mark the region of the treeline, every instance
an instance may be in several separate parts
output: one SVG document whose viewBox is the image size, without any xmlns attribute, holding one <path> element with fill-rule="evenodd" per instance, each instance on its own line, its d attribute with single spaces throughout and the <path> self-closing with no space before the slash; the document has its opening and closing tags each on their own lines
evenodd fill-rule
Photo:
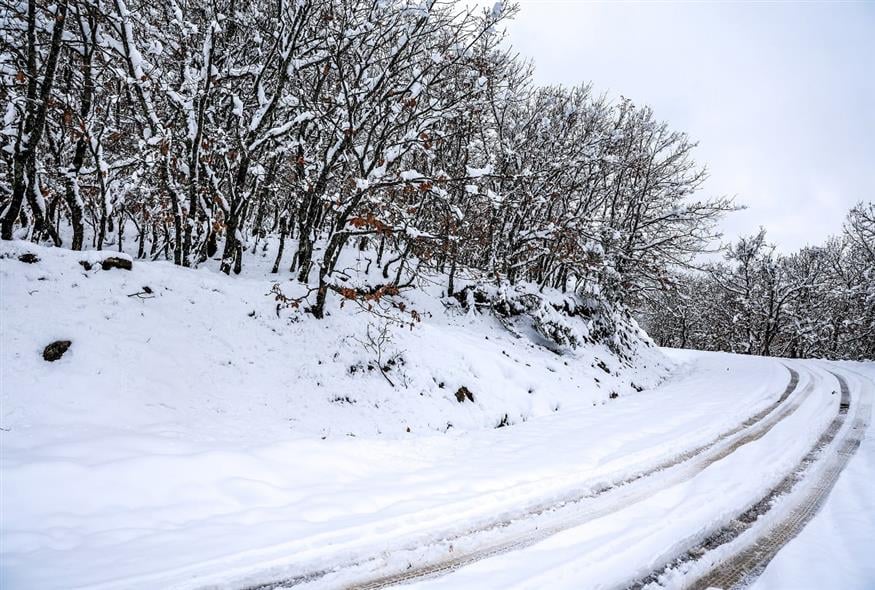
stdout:
<svg viewBox="0 0 875 590">
<path fill-rule="evenodd" d="M 64 247 L 124 250 L 138 258 L 166 258 L 186 267 L 215 262 L 225 273 L 239 272 L 248 255 L 269 236 L 276 245 L 274 272 L 289 270 L 312 290 L 309 309 L 320 318 L 329 292 L 374 293 L 381 285 L 356 284 L 337 263 L 351 249 L 371 252 L 389 291 L 408 286 L 424 271 L 439 271 L 451 296 L 459 276 L 495 284 L 525 283 L 622 304 L 641 290 L 665 280 L 668 267 L 688 261 L 712 238 L 715 219 L 733 206 L 725 199 L 698 200 L 693 197 L 706 173 L 692 158 L 694 143 L 655 118 L 651 109 L 594 95 L 587 84 L 573 89 L 534 86 L 529 64 L 519 59 L 503 40 L 502 25 L 517 9 L 500 3 L 490 10 L 465 10 L 456 2 L 384 0 L 23 0 L 0 8 L 4 24 L 0 70 L 4 111 L 0 157 L 2 237 L 47 241 Z"/>
<path fill-rule="evenodd" d="M 787 357 L 820 357 L 836 359 L 875 359 L 875 203 L 855 206 L 848 215 L 841 234 L 816 247 L 807 247 L 788 255 L 781 255 L 766 241 L 765 232 L 740 239 L 725 250 L 725 261 L 707 266 L 703 272 L 676 273 L 664 289 L 648 294 L 640 313 L 647 331 L 660 345 Z"/>
</svg>

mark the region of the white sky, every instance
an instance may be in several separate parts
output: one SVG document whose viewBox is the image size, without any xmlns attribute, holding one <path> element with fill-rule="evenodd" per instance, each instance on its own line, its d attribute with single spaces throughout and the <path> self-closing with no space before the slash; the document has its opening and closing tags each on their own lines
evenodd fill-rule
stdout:
<svg viewBox="0 0 875 590">
<path fill-rule="evenodd" d="M 875 2 L 776 3 L 588 2 L 571 0 L 522 0 L 520 13 L 509 27 L 511 44 L 524 56 L 534 59 L 537 83 L 570 85 L 592 80 L 595 93 L 621 94 L 640 104 L 651 104 L 657 116 L 699 141 L 698 159 L 708 165 L 711 177 L 705 186 L 706 194 L 734 195 L 749 209 L 728 216 L 722 227 L 727 240 L 766 226 L 770 239 L 785 251 L 820 242 L 840 229 L 845 213 L 857 200 L 875 201 Z"/>
</svg>

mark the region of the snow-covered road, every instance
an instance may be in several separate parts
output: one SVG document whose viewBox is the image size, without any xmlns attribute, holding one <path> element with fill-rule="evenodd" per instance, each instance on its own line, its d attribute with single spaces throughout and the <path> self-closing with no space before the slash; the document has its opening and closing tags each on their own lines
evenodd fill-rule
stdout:
<svg viewBox="0 0 875 590">
<path fill-rule="evenodd" d="M 414 581 L 415 588 L 627 588 L 660 587 L 681 588 L 744 587 L 754 581 L 777 552 L 804 527 L 826 500 L 830 490 L 861 441 L 868 426 L 872 400 L 871 382 L 859 375 L 806 363 L 797 363 L 793 375 L 807 374 L 808 378 L 792 379 L 786 391 L 773 405 L 710 444 L 646 472 L 624 485 L 601 490 L 551 510 L 521 516 L 518 521 L 500 523 L 501 533 L 486 537 L 494 529 L 443 541 L 440 554 L 411 551 L 406 569 L 385 576 L 389 562 L 378 559 L 369 571 L 371 579 L 352 587 L 371 590 Z M 780 588 L 808 588 L 798 579 Z M 857 547 L 865 556 L 872 546 Z M 874 522 L 870 513 L 862 522 Z"/>
<path fill-rule="evenodd" d="M 674 352 L 685 364 L 662 386 L 592 410 L 573 409 L 497 430 L 403 439 L 296 440 L 236 451 L 150 454 L 95 462 L 86 468 L 60 459 L 15 462 L 4 457 L 3 588 L 278 588 L 378 588 L 404 582 L 419 588 L 623 588 L 657 581 L 669 587 L 688 587 L 769 534 L 783 542 L 797 533 L 774 536 L 792 515 L 807 511 L 803 525 L 819 506 L 862 437 L 864 453 L 873 453 L 867 427 L 873 389 L 871 380 L 856 370 L 872 371 L 871 365 L 844 365 L 715 354 Z M 848 526 L 848 534 L 872 542 L 875 518 L 870 510 Z M 768 588 L 804 588 L 798 584 L 785 586 L 767 568 L 762 579 Z M 857 588 L 875 583 L 865 569 L 856 573 Z M 52 481 L 64 481 L 63 494 L 51 488 Z M 872 476 L 872 470 L 856 469 L 858 479 Z M 839 489 L 856 486 L 840 479 Z"/>
</svg>

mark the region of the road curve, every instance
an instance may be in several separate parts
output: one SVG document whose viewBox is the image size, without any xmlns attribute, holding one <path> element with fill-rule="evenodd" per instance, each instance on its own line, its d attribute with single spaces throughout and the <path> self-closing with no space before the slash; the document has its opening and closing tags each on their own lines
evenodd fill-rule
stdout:
<svg viewBox="0 0 875 590">
<path fill-rule="evenodd" d="M 818 387 L 818 376 L 800 365 L 811 379 L 801 388 L 799 371 L 788 367 L 791 377 L 785 391 L 766 409 L 704 445 L 595 492 L 580 494 L 520 513 L 510 520 L 498 520 L 486 526 L 449 536 L 442 541 L 361 560 L 266 585 L 254 586 L 247 590 L 266 590 L 299 586 L 372 590 L 444 575 L 481 560 L 522 549 L 558 533 L 612 513 L 643 500 L 664 489 L 690 479 L 743 446 L 758 440 L 797 409 Z M 684 545 L 682 540 L 680 552 L 649 573 L 617 587 L 629 589 L 680 588 L 699 590 L 718 588 L 739 590 L 755 580 L 781 548 L 801 531 L 823 505 L 838 478 L 860 444 L 870 420 L 875 387 L 868 379 L 847 369 L 830 365 L 842 392 L 833 417 L 814 444 L 781 481 L 748 506 L 740 506 L 734 517 Z M 848 378 L 860 384 L 851 388 Z"/>
<path fill-rule="evenodd" d="M 515 516 L 512 520 L 502 519 L 483 527 L 451 535 L 430 547 L 431 559 L 422 559 L 412 567 L 387 574 L 381 564 L 385 556 L 378 556 L 328 569 L 318 570 L 271 583 L 249 587 L 245 590 L 268 590 L 306 586 L 322 581 L 318 586 L 328 588 L 339 587 L 360 590 L 373 590 L 424 578 L 440 576 L 475 562 L 532 545 L 548 537 L 606 515 L 642 500 L 665 488 L 690 479 L 710 465 L 724 458 L 740 447 L 761 438 L 776 424 L 791 414 L 814 389 L 816 381 L 813 373 L 804 388 L 799 389 L 800 373 L 787 366 L 790 377 L 786 388 L 774 402 L 760 412 L 702 446 L 686 452 L 626 479 L 592 492 L 573 495 L 561 500 L 534 507 Z M 328 580 L 337 572 L 348 572 L 347 583 L 335 585 Z M 359 580 L 350 586 L 349 578 Z"/>
<path fill-rule="evenodd" d="M 709 588 L 737 589 L 746 587 L 762 573 L 774 556 L 808 524 L 825 502 L 843 470 L 858 449 L 869 425 L 875 386 L 865 378 L 861 378 L 861 391 L 857 400 L 853 402 L 846 377 L 838 372 L 833 372 L 840 384 L 842 397 L 838 414 L 824 434 L 800 466 L 804 474 L 794 473 L 783 481 L 754 507 L 740 517 L 741 521 L 756 514 L 758 506 L 775 501 L 778 496 L 790 494 L 794 487 L 804 488 L 792 499 L 783 516 L 750 541 L 746 547 L 742 545 L 731 556 L 716 563 L 711 569 L 688 586 L 692 590 L 705 590 Z M 852 404 L 854 408 L 853 417 L 849 416 Z"/>
<path fill-rule="evenodd" d="M 844 370 L 830 371 L 840 383 L 841 396 L 836 415 L 810 450 L 788 475 L 753 504 L 744 509 L 729 522 L 713 531 L 705 540 L 692 545 L 670 563 L 624 587 L 628 590 L 663 587 L 659 582 L 664 582 L 668 587 L 695 590 L 717 589 L 736 590 L 747 587 L 762 573 L 775 555 L 806 526 L 824 504 L 831 490 L 859 446 L 869 425 L 875 385 L 858 373 L 860 384 L 859 393 L 854 400 Z M 671 572 L 686 571 L 681 581 L 672 581 Z"/>
</svg>

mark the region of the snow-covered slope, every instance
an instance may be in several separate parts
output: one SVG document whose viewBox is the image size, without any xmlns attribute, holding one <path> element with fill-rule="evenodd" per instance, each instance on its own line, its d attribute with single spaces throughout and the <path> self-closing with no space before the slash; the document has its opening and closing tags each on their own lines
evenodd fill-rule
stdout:
<svg viewBox="0 0 875 590">
<path fill-rule="evenodd" d="M 412 328 L 391 327 L 379 359 L 388 379 L 376 368 L 376 353 L 363 344 L 380 328 L 380 319 L 334 298 L 328 318 L 319 322 L 298 311 L 277 308 L 271 289 L 276 280 L 293 289 L 287 274 L 278 277 L 256 267 L 243 277 L 227 277 L 212 270 L 184 270 L 167 263 L 134 262 L 132 270 L 103 270 L 99 261 L 113 253 L 80 253 L 17 242 L 0 245 L 0 282 L 2 306 L 2 368 L 3 588 L 64 587 L 170 570 L 213 559 L 330 530 L 353 515 L 403 514 L 425 497 L 437 506 L 443 494 L 476 493 L 477 456 L 487 453 L 500 424 L 515 432 L 528 420 L 553 416 L 560 422 L 585 418 L 608 428 L 612 409 L 660 382 L 672 363 L 642 338 L 633 362 L 621 361 L 603 346 L 582 347 L 560 355 L 510 332 L 490 316 L 464 312 L 422 289 L 404 295 L 406 304 L 424 318 Z M 515 452 L 525 452 L 525 437 L 504 435 L 517 443 L 502 453 L 507 476 L 499 488 L 522 489 L 538 474 L 516 466 Z M 71 340 L 70 349 L 55 363 L 42 360 L 43 347 L 56 340 Z M 468 469 L 434 489 L 425 483 L 464 465 Z M 421 483 L 399 496 L 393 491 L 401 480 Z M 405 475 L 392 470 L 400 463 L 411 469 Z M 520 498 L 516 492 L 504 498 L 508 506 Z"/>
<path fill-rule="evenodd" d="M 392 436 L 490 428 L 502 422 L 513 424 L 560 409 L 606 403 L 613 392 L 622 395 L 659 382 L 670 364 L 660 352 L 641 343 L 634 364 L 621 362 L 605 346 L 584 347 L 560 356 L 524 338 L 515 337 L 491 317 L 446 308 L 438 298 L 417 290 L 405 293 L 406 304 L 424 319 L 412 328 L 389 325 L 380 360 L 395 388 L 376 370 L 377 355 L 368 344 L 368 329 L 375 338 L 384 322 L 351 304 L 340 309 L 338 297 L 324 322 L 298 311 L 278 310 L 270 289 L 278 281 L 287 291 L 295 286 L 286 276 L 254 270 L 247 277 L 228 277 L 208 269 L 188 270 L 167 263 L 135 262 L 132 270 L 102 270 L 98 263 L 86 271 L 79 262 L 114 255 L 41 248 L 18 242 L 1 248 L 5 425 L 17 431 L 10 439 L 11 450 L 27 439 L 44 443 L 69 439 L 79 429 L 90 432 L 136 432 L 138 436 L 155 436 L 171 447 L 177 441 L 210 445 L 218 441 L 254 443 L 294 437 Z M 54 340 L 72 340 L 71 348 L 58 362 L 48 363 L 40 357 L 44 347 Z M 40 261 L 29 264 L 17 260 L 24 252 L 35 253 Z M 472 396 L 459 403 L 455 394 L 464 386 Z M 132 442 L 131 454 L 143 450 Z M 125 455 L 127 444 L 114 450 Z"/>
<path fill-rule="evenodd" d="M 420 588 L 556 588 L 625 587 L 634 582 L 677 589 L 743 554 L 743 548 L 804 511 L 811 494 L 829 491 L 823 478 L 862 439 L 861 457 L 854 458 L 822 511 L 769 567 L 760 581 L 761 588 L 819 588 L 837 578 L 843 587 L 869 588 L 873 577 L 865 559 L 871 540 L 871 436 L 866 431 L 875 387 L 863 375 L 871 366 L 680 351 L 659 351 L 642 343 L 631 365 L 596 345 L 559 355 L 514 334 L 487 315 L 465 313 L 424 289 L 407 295 L 404 303 L 424 317 L 413 329 L 393 327 L 385 378 L 361 343 L 376 319 L 336 300 L 324 322 L 275 306 L 270 275 L 253 271 L 242 278 L 135 261 L 132 270 L 102 270 L 102 254 L 49 250 L 18 243 L 2 245 L 2 380 L 0 586 L 7 588 L 189 589 L 304 588 L 387 587 L 412 575 Z M 46 362 L 41 354 L 45 345 L 60 338 L 73 342 L 61 360 Z M 428 579 L 429 567 L 443 568 L 444 577 Z M 843 564 L 841 579 L 829 573 L 833 564 Z"/>
</svg>

